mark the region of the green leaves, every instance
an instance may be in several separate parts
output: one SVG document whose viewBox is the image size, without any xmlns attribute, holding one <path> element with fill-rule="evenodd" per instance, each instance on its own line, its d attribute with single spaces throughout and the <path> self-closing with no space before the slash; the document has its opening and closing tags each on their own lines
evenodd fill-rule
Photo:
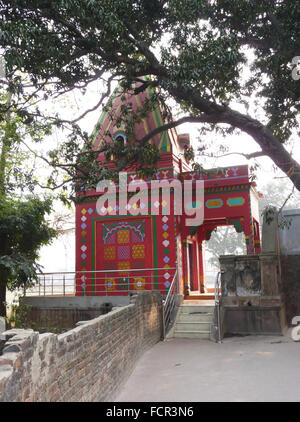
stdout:
<svg viewBox="0 0 300 422">
<path fill-rule="evenodd" d="M 37 272 L 42 269 L 37 265 L 38 256 L 38 252 L 41 246 L 50 243 L 53 238 L 56 237 L 56 232 L 50 227 L 46 221 L 46 217 L 51 211 L 52 201 L 47 198 L 43 200 L 33 196 L 29 197 L 25 201 L 8 199 L 2 196 L 0 200 L 0 283 L 6 284 L 8 288 L 13 289 L 20 286 L 24 286 L 34 280 Z"/>
<path fill-rule="evenodd" d="M 28 75 L 28 83 L 38 90 L 44 86 L 46 97 L 57 96 L 77 86 L 84 90 L 92 81 L 105 78 L 108 73 L 121 80 L 124 89 L 129 89 L 133 82 L 149 77 L 167 101 L 175 100 L 181 113 L 186 112 L 195 116 L 207 116 L 207 122 L 217 128 L 219 124 L 226 124 L 250 134 L 264 151 L 287 175 L 293 166 L 293 160 L 278 147 L 278 142 L 285 143 L 298 125 L 300 91 L 299 82 L 291 79 L 292 60 L 298 53 L 300 41 L 300 12 L 299 1 L 288 0 L 268 2 L 249 0 L 218 0 L 214 1 L 194 0 L 61 0 L 55 1 L 37 0 L 0 0 L 0 48 L 4 50 L 11 91 L 18 96 L 25 92 L 24 85 L 17 76 L 20 71 Z M 92 180 L 99 171 L 96 165 L 87 163 L 87 158 L 82 168 L 82 159 L 73 160 L 80 144 L 80 136 L 73 126 L 75 134 L 67 147 L 58 147 L 50 158 L 51 164 L 62 167 L 66 161 L 71 162 L 67 170 L 70 180 L 76 176 L 76 167 L 79 161 L 81 170 L 87 169 L 95 173 L 86 179 Z M 248 115 L 250 94 L 252 101 L 260 104 L 264 130 L 251 130 L 259 125 L 255 118 Z M 126 164 L 124 149 L 120 148 L 115 154 L 120 153 L 118 168 Z M 239 117 L 235 112 L 241 105 L 248 111 Z M 31 116 L 24 116 L 24 124 L 32 125 Z M 105 153 L 108 159 L 112 154 L 108 147 Z M 50 179 L 49 187 L 56 178 L 56 172 Z M 129 150 L 131 158 L 135 156 L 135 152 Z M 123 106 L 124 116 L 129 114 Z M 300 186 L 300 181 L 294 181 L 295 185 Z M 127 125 L 130 132 L 130 123 L 127 118 Z M 268 131 L 268 146 L 265 136 Z"/>
</svg>

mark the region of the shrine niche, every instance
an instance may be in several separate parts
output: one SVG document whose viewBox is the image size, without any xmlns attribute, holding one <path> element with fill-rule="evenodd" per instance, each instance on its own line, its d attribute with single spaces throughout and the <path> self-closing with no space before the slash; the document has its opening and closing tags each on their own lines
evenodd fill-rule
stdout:
<svg viewBox="0 0 300 422">
<path fill-rule="evenodd" d="M 141 200 L 132 206 L 135 210 L 134 215 L 130 215 L 130 204 L 124 208 L 119 201 L 118 196 L 113 210 L 106 207 L 97 208 L 97 200 L 100 194 L 95 191 L 86 191 L 84 201 L 76 206 L 76 295 L 122 295 L 132 291 L 147 289 L 156 289 L 166 296 L 177 268 L 179 281 L 179 293 L 186 294 L 191 291 L 205 294 L 204 287 L 203 254 L 202 242 L 209 238 L 213 230 L 220 226 L 232 225 L 238 233 L 244 233 L 248 255 L 260 253 L 260 240 L 258 206 L 258 194 L 249 179 L 248 169 L 246 165 L 207 170 L 201 174 L 194 173 L 184 154 L 186 147 L 190 145 L 189 134 L 177 135 L 175 128 L 155 135 L 150 141 L 159 149 L 160 155 L 157 173 L 151 178 L 142 178 L 150 186 L 151 180 L 178 182 L 183 186 L 185 181 L 190 181 L 195 196 L 196 182 L 202 180 L 204 187 L 204 196 L 202 205 L 204 212 L 203 224 L 196 226 L 187 226 L 186 219 L 190 217 L 183 211 L 182 215 L 176 215 L 174 207 L 175 191 L 171 190 L 169 204 L 160 193 L 153 203 L 158 212 L 145 214 L 144 210 L 151 198 L 151 193 L 145 202 Z M 112 96 L 111 111 L 105 111 L 100 117 L 91 137 L 95 149 L 105 141 L 114 141 L 130 142 L 123 127 L 118 126 L 121 110 L 121 100 L 116 91 Z M 136 138 L 140 139 L 147 134 L 164 123 L 162 109 L 158 106 L 134 126 Z M 143 102 L 150 99 L 153 92 L 150 88 L 138 94 L 129 96 L 133 114 Z M 128 183 L 140 180 L 133 168 L 127 173 Z M 98 160 L 104 159 L 100 153 Z"/>
</svg>

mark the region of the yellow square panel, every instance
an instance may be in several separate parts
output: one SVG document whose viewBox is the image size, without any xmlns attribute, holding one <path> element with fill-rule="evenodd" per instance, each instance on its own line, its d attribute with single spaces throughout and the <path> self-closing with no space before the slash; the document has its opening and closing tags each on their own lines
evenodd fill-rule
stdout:
<svg viewBox="0 0 300 422">
<path fill-rule="evenodd" d="M 104 253 L 103 251 L 104 256 L 104 260 L 112 260 L 116 259 L 116 250 L 115 246 L 106 246 L 108 247 L 104 247 Z"/>
<path fill-rule="evenodd" d="M 142 244 L 138 245 L 133 245 L 132 250 L 132 258 L 135 259 L 144 258 L 145 256 L 145 254 L 144 245 Z"/>
<path fill-rule="evenodd" d="M 118 264 L 118 268 L 119 270 L 124 269 L 129 269 L 130 267 L 130 262 L 128 261 L 119 261 Z"/>
<path fill-rule="evenodd" d="M 128 230 L 121 230 L 117 232 L 117 238 L 118 244 L 122 244 L 129 243 L 130 239 L 130 231 Z"/>
</svg>

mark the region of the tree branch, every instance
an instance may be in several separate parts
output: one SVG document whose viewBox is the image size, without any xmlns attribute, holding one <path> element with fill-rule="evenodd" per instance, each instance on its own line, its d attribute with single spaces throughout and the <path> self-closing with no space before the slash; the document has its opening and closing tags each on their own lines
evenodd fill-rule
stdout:
<svg viewBox="0 0 300 422">
<path fill-rule="evenodd" d="M 258 158 L 256 157 L 266 156 L 266 154 L 262 151 L 258 151 L 251 153 L 247 154 L 239 152 L 232 152 L 224 154 L 218 155 L 218 156 L 202 153 L 202 155 L 209 157 L 216 158 L 220 158 L 232 155 L 241 155 L 245 157 L 247 159 Z"/>
<path fill-rule="evenodd" d="M 215 117 L 204 114 L 200 116 L 186 116 L 174 121 L 161 125 L 161 126 L 156 128 L 137 141 L 138 143 L 143 144 L 147 143 L 148 141 L 156 135 L 162 132 L 167 130 L 178 126 L 184 123 L 216 123 Z"/>
</svg>

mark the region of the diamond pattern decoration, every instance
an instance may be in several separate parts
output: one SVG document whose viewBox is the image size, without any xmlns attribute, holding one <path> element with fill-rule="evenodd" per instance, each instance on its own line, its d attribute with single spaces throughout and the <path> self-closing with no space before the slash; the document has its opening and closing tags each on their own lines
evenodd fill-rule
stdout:
<svg viewBox="0 0 300 422">
<path fill-rule="evenodd" d="M 130 259 L 130 247 L 129 245 L 126 245 L 122 246 L 118 246 L 118 259 Z"/>
<path fill-rule="evenodd" d="M 166 215 L 162 217 L 162 227 L 163 231 L 162 236 L 163 237 L 162 244 L 164 247 L 163 252 L 164 256 L 162 260 L 165 263 L 164 268 L 169 268 L 168 262 L 170 261 L 170 257 L 168 255 L 170 251 L 168 248 L 170 241 L 166 239 L 170 238 L 169 237 L 169 233 L 166 231 L 169 229 L 169 225 L 166 223 L 170 220 L 169 219 Z M 169 279 L 170 275 L 167 271 L 164 275 L 164 278 L 167 280 Z M 166 281 L 164 284 L 166 288 L 168 288 L 170 284 L 168 281 Z M 166 208 L 167 203 L 166 201 L 162 201 L 162 206 Z"/>
</svg>

